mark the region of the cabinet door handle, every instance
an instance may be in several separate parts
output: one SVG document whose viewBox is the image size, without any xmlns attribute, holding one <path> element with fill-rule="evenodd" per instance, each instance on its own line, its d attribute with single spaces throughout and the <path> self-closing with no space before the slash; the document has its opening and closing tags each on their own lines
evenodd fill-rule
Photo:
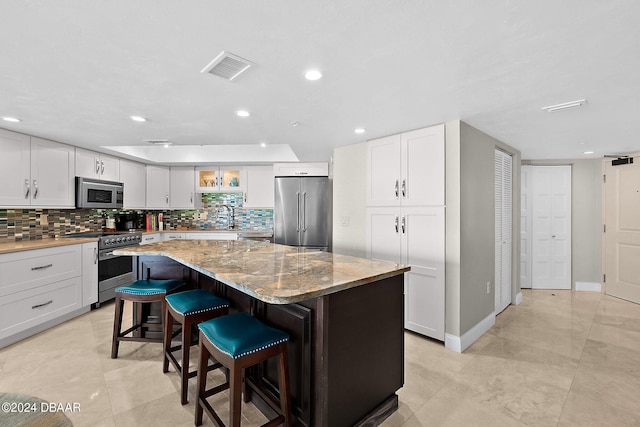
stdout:
<svg viewBox="0 0 640 427">
<path fill-rule="evenodd" d="M 98 260 L 98 249 L 96 248 L 94 248 L 94 265 L 97 264 Z"/>
<path fill-rule="evenodd" d="M 190 193 L 190 203 L 193 203 L 194 199 L 193 201 L 193 193 Z"/>
<path fill-rule="evenodd" d="M 100 163 L 101 167 L 100 172 L 102 176 L 104 173 L 104 163 L 102 160 Z"/>
<path fill-rule="evenodd" d="M 53 266 L 53 264 L 48 264 L 46 265 L 34 267 L 31 268 L 31 271 L 34 271 L 41 270 L 49 268 Z"/>
<path fill-rule="evenodd" d="M 166 203 L 168 206 L 169 202 L 169 193 L 166 193 Z"/>
<path fill-rule="evenodd" d="M 395 232 L 398 233 L 399 229 L 399 219 L 397 215 L 395 218 Z"/>
<path fill-rule="evenodd" d="M 402 181 L 402 194 L 403 198 L 406 198 L 406 181 L 404 178 Z"/>
<path fill-rule="evenodd" d="M 35 188 L 33 198 L 36 199 L 38 194 L 38 185 L 37 180 L 33 180 L 33 184 Z"/>
<path fill-rule="evenodd" d="M 29 179 L 25 179 L 25 183 L 26 189 L 25 198 L 26 200 L 29 196 L 30 192 L 30 186 Z"/>
<path fill-rule="evenodd" d="M 399 196 L 399 181 L 397 178 L 395 181 L 395 197 L 398 198 Z"/>
<path fill-rule="evenodd" d="M 100 161 L 97 157 L 95 160 L 96 164 L 96 171 L 95 169 L 96 174 L 99 174 L 100 172 Z"/>
<path fill-rule="evenodd" d="M 34 309 L 46 306 L 53 303 L 53 300 L 50 300 L 44 303 L 40 304 L 39 304 L 32 306 L 32 309 Z"/>
<path fill-rule="evenodd" d="M 402 228 L 402 233 L 405 234 L 405 216 L 402 216 L 401 226 Z"/>
<path fill-rule="evenodd" d="M 243 202 L 246 203 L 247 201 L 247 193 L 245 190 Z"/>
</svg>

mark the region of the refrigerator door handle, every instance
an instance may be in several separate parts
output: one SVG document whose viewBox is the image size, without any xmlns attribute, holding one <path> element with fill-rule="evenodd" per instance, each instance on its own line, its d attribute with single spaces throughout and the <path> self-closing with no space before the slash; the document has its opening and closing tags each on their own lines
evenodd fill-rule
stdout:
<svg viewBox="0 0 640 427">
<path fill-rule="evenodd" d="M 302 231 L 305 232 L 307 231 L 306 224 L 306 198 L 307 194 L 305 191 L 303 194 L 303 200 L 302 213 L 303 217 L 302 228 L 303 226 Z"/>
<path fill-rule="evenodd" d="M 296 231 L 300 232 L 300 193 L 298 192 L 296 193 L 297 197 L 297 226 Z"/>
</svg>

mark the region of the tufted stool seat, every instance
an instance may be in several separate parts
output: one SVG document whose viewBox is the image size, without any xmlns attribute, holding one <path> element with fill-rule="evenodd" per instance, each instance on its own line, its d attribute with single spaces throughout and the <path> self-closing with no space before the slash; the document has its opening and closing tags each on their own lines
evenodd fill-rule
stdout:
<svg viewBox="0 0 640 427">
<path fill-rule="evenodd" d="M 290 400 L 289 392 L 287 343 L 290 336 L 286 333 L 266 325 L 246 312 L 241 312 L 199 323 L 200 355 L 197 376 L 197 394 L 195 420 L 195 425 L 201 425 L 204 409 L 216 424 L 225 426 L 206 399 L 211 396 L 230 388 L 230 425 L 236 427 L 240 426 L 241 412 L 241 401 L 243 370 L 278 355 L 280 402 L 275 402 L 270 399 L 265 399 L 279 415 L 264 426 L 279 425 L 283 423 L 287 426 L 291 426 Z M 207 366 L 209 355 L 229 369 L 228 382 L 206 391 Z M 267 394 L 259 393 L 267 398 Z"/>
<path fill-rule="evenodd" d="M 138 308 L 136 318 L 133 322 L 133 326 L 125 331 L 121 331 L 122 326 L 123 306 L 123 301 L 130 301 L 134 304 L 160 302 L 162 306 L 162 313 L 164 313 L 165 300 L 165 296 L 185 285 L 185 282 L 181 280 L 168 280 L 146 279 L 144 280 L 138 280 L 128 285 L 116 288 L 115 291 L 115 311 L 112 344 L 111 358 L 117 358 L 120 341 L 159 342 L 163 342 L 163 338 L 148 338 L 144 336 L 144 329 L 153 325 L 151 324 L 142 322 L 142 310 Z M 125 336 L 138 330 L 140 331 L 140 336 Z M 161 326 L 163 323 L 163 316 L 160 316 Z"/>
<path fill-rule="evenodd" d="M 183 405 L 187 403 L 188 379 L 196 376 L 196 371 L 189 371 L 190 348 L 192 344 L 192 326 L 199 323 L 219 316 L 228 314 L 229 302 L 217 297 L 205 290 L 197 289 L 172 294 L 165 297 L 166 303 L 164 324 L 167 325 L 164 330 L 164 347 L 163 372 L 167 373 L 170 361 L 181 377 L 181 401 Z M 181 345 L 171 347 L 171 341 L 174 336 L 173 331 L 174 320 L 181 324 Z M 178 350 L 182 350 L 181 364 L 172 353 Z M 220 365 L 209 366 L 209 370 L 220 366 Z"/>
</svg>

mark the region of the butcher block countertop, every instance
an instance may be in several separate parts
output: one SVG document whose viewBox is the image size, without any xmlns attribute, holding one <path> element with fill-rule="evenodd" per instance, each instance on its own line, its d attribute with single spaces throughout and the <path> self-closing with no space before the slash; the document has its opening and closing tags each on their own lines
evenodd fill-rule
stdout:
<svg viewBox="0 0 640 427">
<path fill-rule="evenodd" d="M 165 256 L 264 302 L 274 304 L 286 304 L 295 303 L 363 285 L 410 271 L 410 267 L 390 262 L 373 260 L 257 241 L 205 240 L 175 240 L 161 242 L 135 247 L 116 249 L 113 254 L 139 256 Z"/>
</svg>

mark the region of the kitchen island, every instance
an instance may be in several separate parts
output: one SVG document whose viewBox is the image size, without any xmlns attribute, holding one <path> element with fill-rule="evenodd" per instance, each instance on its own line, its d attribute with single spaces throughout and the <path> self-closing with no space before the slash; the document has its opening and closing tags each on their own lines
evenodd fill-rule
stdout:
<svg viewBox="0 0 640 427">
<path fill-rule="evenodd" d="M 256 241 L 226 241 L 180 240 L 119 249 L 116 254 L 136 256 L 136 278 L 183 278 L 193 287 L 208 289 L 231 302 L 233 311 L 249 311 L 258 318 L 290 334 L 290 372 L 293 413 L 296 425 L 337 427 L 359 425 L 377 425 L 398 408 L 396 391 L 403 386 L 404 340 L 404 294 L 403 274 L 410 268 L 393 263 L 371 260 Z M 246 374 L 277 394 L 276 367 L 264 362 Z M 272 415 L 269 408 L 256 393 L 249 393 L 252 400 L 267 416 Z"/>
</svg>

